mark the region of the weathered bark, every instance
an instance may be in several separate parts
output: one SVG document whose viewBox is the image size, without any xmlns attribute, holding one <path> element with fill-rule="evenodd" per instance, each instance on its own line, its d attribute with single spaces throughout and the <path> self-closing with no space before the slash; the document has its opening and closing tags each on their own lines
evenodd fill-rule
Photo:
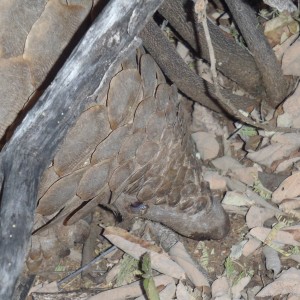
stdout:
<svg viewBox="0 0 300 300">
<path fill-rule="evenodd" d="M 143 44 L 169 79 L 176 84 L 176 85 L 182 92 L 193 100 L 215 111 L 223 111 L 220 107 L 212 84 L 206 82 L 188 67 L 188 66 L 179 55 L 173 45 L 171 45 L 157 24 L 152 19 L 146 26 L 140 34 L 140 36 L 143 40 Z M 252 105 L 256 105 L 255 100 L 251 99 L 247 100 L 243 97 L 232 94 L 230 90 L 223 89 L 222 92 L 226 98 L 230 100 L 234 105 L 240 109 L 245 109 Z"/>
<path fill-rule="evenodd" d="M 226 36 L 219 27 L 210 22 L 208 22 L 211 37 L 217 61 L 217 69 L 226 76 L 237 83 L 249 93 L 257 97 L 261 96 L 264 89 L 262 85 L 260 73 L 252 56 L 247 50 L 239 46 L 230 36 Z M 195 22 L 188 21 L 192 15 L 192 11 L 189 15 L 183 7 L 185 0 L 166 0 L 159 9 L 159 11 L 170 23 L 180 35 L 193 49 L 199 56 L 209 62 L 210 61 L 208 48 L 204 32 L 202 25 Z"/>
<path fill-rule="evenodd" d="M 33 219 L 36 202 L 37 191 L 40 175 L 53 158 L 57 145 L 61 142 L 67 131 L 89 102 L 95 98 L 93 92 L 98 88 L 103 87 L 118 64 L 135 48 L 140 44 L 136 36 L 162 1 L 158 0 L 129 1 L 125 0 L 112 0 L 97 19 L 68 60 L 53 82 L 26 117 L 10 141 L 4 148 L 0 156 L 2 184 L 0 243 L 0 271 L 1 275 L 0 284 L 0 299 L 11 299 L 16 281 L 22 269 L 33 224 Z"/>
<path fill-rule="evenodd" d="M 281 68 L 271 47 L 267 41 L 264 35 L 254 11 L 244 0 L 225 0 L 234 19 L 246 42 L 249 49 L 252 53 L 257 66 L 261 73 L 262 78 L 266 91 L 268 99 L 268 103 L 273 107 L 275 107 L 282 102 L 287 95 L 289 87 L 288 80 L 283 75 Z"/>
</svg>

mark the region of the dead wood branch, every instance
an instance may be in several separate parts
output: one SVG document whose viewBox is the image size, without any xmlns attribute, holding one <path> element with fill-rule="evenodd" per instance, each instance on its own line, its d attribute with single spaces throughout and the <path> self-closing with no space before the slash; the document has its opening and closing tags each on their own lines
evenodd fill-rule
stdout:
<svg viewBox="0 0 300 300">
<path fill-rule="evenodd" d="M 67 131 L 89 102 L 95 98 L 93 93 L 107 84 L 109 78 L 120 62 L 140 44 L 136 36 L 161 3 L 161 0 L 141 1 L 112 0 L 98 17 L 72 54 L 55 79 L 23 121 L 8 144 L 4 148 L 0 156 L 2 184 L 1 204 L 0 255 L 0 299 L 11 299 L 15 284 L 23 266 L 33 224 L 39 178 L 43 171 L 49 164 L 55 153 L 57 146 L 61 142 Z"/>
</svg>

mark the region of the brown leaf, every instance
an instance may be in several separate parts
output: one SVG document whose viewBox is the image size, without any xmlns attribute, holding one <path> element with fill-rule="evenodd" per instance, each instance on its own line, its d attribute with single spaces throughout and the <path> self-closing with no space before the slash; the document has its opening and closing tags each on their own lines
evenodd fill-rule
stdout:
<svg viewBox="0 0 300 300">
<path fill-rule="evenodd" d="M 300 85 L 298 85 L 298 86 L 294 92 L 291 96 L 287 98 L 283 104 L 284 114 L 279 116 L 277 121 L 278 125 L 282 124 L 280 120 L 282 119 L 286 119 L 288 120 L 284 122 L 289 126 L 292 126 L 296 128 L 300 128 Z"/>
<path fill-rule="evenodd" d="M 299 31 L 299 26 L 296 20 L 293 19 L 290 15 L 284 14 L 280 14 L 279 16 L 271 19 L 266 22 L 265 25 L 264 33 L 272 47 L 276 46 L 275 45 L 283 43 L 287 38 Z M 291 74 L 284 74 L 287 75 L 293 75 Z"/>
<path fill-rule="evenodd" d="M 244 245 L 243 250 L 243 255 L 247 257 L 248 256 L 254 252 L 256 250 L 262 245 L 262 242 L 250 236 L 248 242 Z"/>
<path fill-rule="evenodd" d="M 255 152 L 247 154 L 247 158 L 262 165 L 269 167 L 271 167 L 272 163 L 277 160 L 282 159 L 288 156 L 295 150 L 300 146 L 293 144 L 286 144 L 274 143 L 261 149 Z"/>
<path fill-rule="evenodd" d="M 130 284 L 116 288 L 105 291 L 98 294 L 89 298 L 89 300 L 102 300 L 106 299 L 115 300 L 124 300 L 124 295 L 126 295 L 126 298 L 134 298 L 139 296 L 143 294 L 143 290 L 141 281 L 137 281 Z M 174 282 L 173 278 L 169 276 L 164 275 L 161 275 L 153 277 L 156 287 L 162 286 L 166 286 L 169 284 Z"/>
<path fill-rule="evenodd" d="M 216 172 L 210 171 L 204 171 L 203 174 L 204 181 L 208 182 L 211 190 L 221 190 L 225 191 L 226 189 L 226 178 L 220 175 Z"/>
<path fill-rule="evenodd" d="M 246 216 L 246 221 L 248 228 L 260 227 L 263 226 L 264 222 L 268 219 L 273 218 L 271 217 L 275 216 L 275 211 L 269 209 L 256 206 L 251 206 Z"/>
<path fill-rule="evenodd" d="M 255 167 L 245 167 L 241 168 L 236 168 L 230 172 L 230 176 L 241 181 L 242 182 L 250 186 L 252 186 L 254 182 L 258 175 L 258 169 Z"/>
<path fill-rule="evenodd" d="M 285 179 L 275 191 L 273 192 L 272 197 L 272 201 L 275 203 L 280 203 L 285 199 L 290 198 L 294 198 L 300 195 L 300 172 L 298 172 L 294 174 Z"/>
<path fill-rule="evenodd" d="M 256 296 L 259 297 L 273 297 L 277 295 L 283 295 L 293 293 L 291 294 L 296 294 L 300 297 L 300 284 L 299 286 L 300 278 L 300 270 L 298 270 L 294 268 L 291 268 L 287 270 L 282 272 L 278 279 L 268 285 L 261 290 Z"/>
<path fill-rule="evenodd" d="M 296 246 L 300 246 L 300 243 L 294 239 L 293 235 L 291 233 L 281 230 L 276 232 L 272 236 L 272 242 Z M 264 242 L 270 233 L 271 229 L 262 227 L 257 227 L 250 230 L 250 234 L 254 237 L 263 242 Z"/>
<path fill-rule="evenodd" d="M 162 250 L 156 246 L 152 245 L 151 243 L 138 238 L 134 236 L 122 229 L 114 227 L 107 227 L 105 230 L 104 235 L 108 240 L 122 250 L 136 259 L 140 259 L 140 258 L 144 253 L 149 252 L 151 259 L 151 264 L 152 268 L 162 273 L 173 277 L 178 279 L 185 278 L 185 274 L 181 267 L 171 260 L 166 253 L 162 253 Z"/>
<path fill-rule="evenodd" d="M 300 225 L 296 225 L 292 226 L 289 226 L 282 229 L 282 230 L 290 233 L 296 241 L 300 241 Z"/>
<path fill-rule="evenodd" d="M 282 64 L 282 69 L 284 73 L 284 75 L 287 75 L 300 76 L 300 54 L 299 56 L 300 50 L 300 41 L 298 40 L 293 43 L 285 53 L 283 57 Z"/>
<path fill-rule="evenodd" d="M 219 278 L 212 283 L 212 297 L 215 298 L 225 296 L 225 297 L 230 295 L 230 288 L 229 283 L 227 277 L 224 276 Z M 226 297 L 225 299 L 227 299 Z"/>
<path fill-rule="evenodd" d="M 198 267 L 187 252 L 184 246 L 181 242 L 177 242 L 169 251 L 169 254 L 174 261 L 178 263 L 178 265 L 182 267 L 185 272 L 187 276 L 197 288 L 205 286 L 209 287 L 210 285 L 206 276 L 202 273 L 200 271 Z"/>
<path fill-rule="evenodd" d="M 201 159 L 205 160 L 214 158 L 218 155 L 220 148 L 219 144 L 216 139 L 214 135 L 206 132 L 199 132 L 201 131 L 192 134 L 193 141 L 194 140 L 195 141 L 198 152 L 200 153 Z"/>
<path fill-rule="evenodd" d="M 212 163 L 216 168 L 226 172 L 229 170 L 232 170 L 237 168 L 241 168 L 243 167 L 238 161 L 233 158 L 229 156 L 222 156 L 224 157 L 220 157 L 213 160 Z"/>
</svg>

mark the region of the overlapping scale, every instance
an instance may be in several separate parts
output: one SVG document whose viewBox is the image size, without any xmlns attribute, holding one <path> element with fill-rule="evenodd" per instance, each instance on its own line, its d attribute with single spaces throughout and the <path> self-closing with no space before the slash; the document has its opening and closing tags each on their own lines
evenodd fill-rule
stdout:
<svg viewBox="0 0 300 300">
<path fill-rule="evenodd" d="M 142 90 L 142 86 L 141 77 L 137 69 L 127 69 L 120 72 L 112 79 L 110 83 L 110 87 L 108 93 L 108 101 L 107 99 L 109 121 L 112 130 L 117 129 L 121 125 L 123 125 L 128 118 L 132 113 L 140 100 Z"/>
<path fill-rule="evenodd" d="M 57 174 L 61 176 L 68 174 L 75 170 L 84 166 L 90 163 L 90 157 L 99 143 L 107 137 L 111 130 L 108 120 L 106 107 L 102 106 L 94 106 L 82 113 L 75 125 L 67 134 L 62 146 L 59 150 L 54 159 L 54 168 Z"/>
<path fill-rule="evenodd" d="M 56 212 L 63 208 L 67 201 L 71 199 L 75 196 L 78 185 L 86 169 L 81 169 L 70 174 L 62 178 L 50 187 L 44 195 L 39 201 L 36 211 L 38 213 L 46 216 L 51 215 Z"/>
</svg>

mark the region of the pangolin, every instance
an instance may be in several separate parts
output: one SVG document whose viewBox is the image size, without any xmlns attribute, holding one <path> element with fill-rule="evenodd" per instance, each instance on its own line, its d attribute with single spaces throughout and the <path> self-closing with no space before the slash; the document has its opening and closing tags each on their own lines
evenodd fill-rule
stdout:
<svg viewBox="0 0 300 300">
<path fill-rule="evenodd" d="M 41 180 L 39 191 L 39 200 L 36 212 L 36 229 L 46 223 L 55 225 L 33 236 L 32 249 L 29 255 L 30 261 L 43 256 L 48 257 L 54 246 L 62 255 L 76 242 L 83 241 L 88 234 L 89 224 L 83 219 L 99 205 L 109 208 L 118 213 L 125 219 L 136 216 L 162 223 L 182 235 L 195 239 L 220 239 L 228 232 L 228 218 L 220 203 L 212 198 L 201 177 L 201 163 L 196 157 L 196 152 L 189 130 L 191 118 L 191 102 L 180 99 L 175 85 L 169 85 L 153 58 L 142 49 L 139 49 L 136 54 L 124 61 L 110 82 L 108 90 L 100 92 L 97 101 L 82 113 L 75 125 L 71 128 L 54 158 L 53 163 L 45 172 Z"/>
<path fill-rule="evenodd" d="M 104 206 L 121 215 L 124 219 L 138 216 L 162 223 L 183 235 L 196 239 L 213 238 L 217 239 L 223 237 L 228 230 L 228 218 L 218 201 L 212 199 L 201 178 L 201 162 L 195 158 L 194 145 L 189 134 L 189 128 L 191 117 L 191 102 L 180 100 L 175 86 L 168 85 L 162 73 L 150 55 L 140 48 L 136 54 L 124 61 L 111 81 L 107 90 L 100 92 L 97 101 L 88 107 L 70 130 L 54 159 L 52 165 L 44 172 L 39 189 L 35 228 L 27 261 L 27 265 L 35 270 L 43 259 L 52 256 L 54 252 L 61 256 L 66 255 L 75 242 L 83 242 L 89 233 L 89 225 L 84 219 L 99 205 Z M 53 0 L 37 2 L 34 10 L 30 9 L 32 3 L 18 0 L 6 0 L 2 2 L 0 38 L 0 68 L 1 72 L 0 85 L 2 95 L 0 111 L 0 139 L 36 90 L 41 87 L 47 75 L 92 8 L 93 0 L 69 1 Z M 45 224 L 44 230 L 38 230 Z M 19 30 L 20 25 L 26 30 Z"/>
</svg>

